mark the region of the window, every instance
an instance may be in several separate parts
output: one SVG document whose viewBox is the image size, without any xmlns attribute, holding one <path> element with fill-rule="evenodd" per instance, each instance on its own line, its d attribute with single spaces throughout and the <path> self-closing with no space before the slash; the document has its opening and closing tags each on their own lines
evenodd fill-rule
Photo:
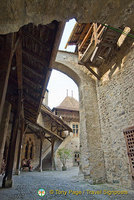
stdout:
<svg viewBox="0 0 134 200">
<path fill-rule="evenodd" d="M 32 141 L 30 137 L 27 141 L 25 148 L 25 159 L 33 159 L 33 150 L 34 146 Z"/>
<path fill-rule="evenodd" d="M 74 166 L 79 166 L 80 160 L 79 152 L 75 152 L 74 155 Z"/>
<path fill-rule="evenodd" d="M 33 157 L 33 144 L 32 142 L 30 149 L 30 159 L 34 158 Z"/>
<path fill-rule="evenodd" d="M 128 156 L 129 157 L 130 165 L 133 179 L 134 177 L 134 127 L 131 127 L 123 131 L 124 133 L 126 143 Z"/>
<path fill-rule="evenodd" d="M 73 132 L 75 136 L 75 125 L 73 123 Z"/>
<path fill-rule="evenodd" d="M 29 143 L 28 140 L 25 148 L 25 157 L 27 160 L 28 156 L 28 151 L 29 147 Z"/>
<path fill-rule="evenodd" d="M 78 127 L 79 129 L 78 124 L 73 124 L 72 126 L 73 134 L 74 136 L 78 136 L 78 131 L 79 133 Z"/>
</svg>

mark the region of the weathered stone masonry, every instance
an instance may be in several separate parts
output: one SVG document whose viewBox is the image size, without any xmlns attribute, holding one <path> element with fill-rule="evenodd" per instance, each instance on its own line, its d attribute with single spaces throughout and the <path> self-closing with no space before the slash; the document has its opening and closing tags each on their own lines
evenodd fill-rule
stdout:
<svg viewBox="0 0 134 200">
<path fill-rule="evenodd" d="M 134 122 L 134 79 L 133 81 L 134 75 L 134 47 L 129 53 L 123 60 L 121 66 L 120 70 L 117 66 L 118 71 L 113 76 L 110 80 L 104 81 L 104 79 L 97 84 L 97 89 L 99 109 L 101 126 L 101 130 L 103 142 L 103 148 L 104 152 L 105 164 L 107 174 L 107 178 L 108 182 L 114 182 L 119 183 L 127 187 L 131 187 L 131 176 L 129 163 L 128 156 L 126 150 L 127 150 L 123 133 L 123 129 L 127 128 L 132 126 Z"/>
<path fill-rule="evenodd" d="M 105 176 L 105 171 L 104 160 L 103 151 L 101 145 L 101 136 L 99 118 L 99 113 L 98 109 L 97 100 L 96 83 L 94 79 L 92 79 L 92 77 L 89 71 L 83 66 L 78 65 L 77 55 L 65 52 L 64 52 L 59 51 L 57 55 L 56 62 L 53 67 L 54 68 L 66 74 L 72 78 L 77 84 L 79 88 L 80 110 L 80 140 L 81 162 L 81 170 L 84 174 L 85 178 L 90 178 L 95 183 L 100 182 L 104 182 L 106 177 Z"/>
<path fill-rule="evenodd" d="M 79 88 L 80 106 L 80 139 L 81 161 L 81 171 L 84 173 L 85 177 L 90 178 L 94 182 L 105 182 L 116 183 L 126 187 L 131 188 L 132 184 L 132 179 L 124 136 L 123 133 L 123 129 L 133 125 L 134 119 L 134 110 L 133 106 L 134 98 L 134 88 L 133 79 L 134 75 L 133 60 L 134 59 L 133 54 L 134 49 L 130 49 L 132 50 L 121 60 L 120 66 L 122 67 L 117 66 L 116 70 L 108 81 L 108 73 L 103 77 L 101 81 L 96 81 L 85 67 L 77 64 L 77 55 L 65 52 L 58 52 L 55 65 L 52 67 L 65 73 L 71 77 L 77 84 Z"/>
</svg>

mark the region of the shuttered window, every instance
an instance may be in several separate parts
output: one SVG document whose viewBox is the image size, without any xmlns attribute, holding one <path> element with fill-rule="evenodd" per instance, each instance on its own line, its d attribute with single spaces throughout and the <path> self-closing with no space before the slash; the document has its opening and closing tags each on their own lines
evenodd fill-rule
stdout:
<svg viewBox="0 0 134 200">
<path fill-rule="evenodd" d="M 131 128 L 126 129 L 123 131 L 124 133 L 126 143 L 127 147 L 127 150 L 129 158 L 131 168 L 132 174 L 133 179 L 134 177 L 134 127 L 129 127 Z"/>
<path fill-rule="evenodd" d="M 78 124 L 73 124 L 72 127 L 73 131 L 73 135 L 76 136 L 78 136 L 79 129 Z"/>
</svg>

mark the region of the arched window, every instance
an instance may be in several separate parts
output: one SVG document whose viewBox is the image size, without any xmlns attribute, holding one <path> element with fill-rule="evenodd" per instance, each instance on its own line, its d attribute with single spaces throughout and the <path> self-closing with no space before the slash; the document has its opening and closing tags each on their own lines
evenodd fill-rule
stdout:
<svg viewBox="0 0 134 200">
<path fill-rule="evenodd" d="M 80 158 L 79 152 L 74 152 L 74 166 L 79 166 Z"/>
<path fill-rule="evenodd" d="M 25 159 L 33 159 L 33 150 L 34 146 L 31 138 L 29 137 L 26 144 L 25 149 Z"/>
<path fill-rule="evenodd" d="M 28 140 L 25 148 L 25 158 L 28 159 L 28 153 L 29 147 L 29 143 Z"/>
<path fill-rule="evenodd" d="M 32 142 L 30 149 L 30 159 L 34 158 L 33 157 L 33 144 Z"/>
</svg>

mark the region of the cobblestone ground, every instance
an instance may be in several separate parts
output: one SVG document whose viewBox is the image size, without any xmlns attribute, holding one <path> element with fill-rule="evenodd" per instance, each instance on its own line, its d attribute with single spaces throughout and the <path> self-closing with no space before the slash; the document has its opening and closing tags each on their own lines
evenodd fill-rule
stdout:
<svg viewBox="0 0 134 200">
<path fill-rule="evenodd" d="M 12 188 L 6 189 L 4 189 L 0 188 L 0 200 L 54 200 L 65 200 L 63 199 L 72 200 L 125 200 L 134 200 L 134 192 L 129 190 L 127 195 L 113 195 L 104 194 L 105 190 L 108 191 L 124 191 L 124 189 L 120 188 L 113 188 L 108 185 L 91 185 L 87 182 L 85 182 L 82 178 L 77 176 L 78 174 L 78 168 L 73 168 L 73 169 L 66 171 L 62 172 L 58 171 L 33 172 L 22 172 L 20 176 L 13 176 L 14 183 Z M 37 191 L 41 188 L 45 189 L 46 193 L 43 197 L 38 196 Z M 89 194 L 88 195 L 89 191 L 101 191 L 99 192 L 103 194 Z M 79 191 L 79 195 L 73 191 Z M 0 179 L 2 178 L 1 176 Z M 61 193 L 62 190 L 62 195 Z"/>
</svg>

